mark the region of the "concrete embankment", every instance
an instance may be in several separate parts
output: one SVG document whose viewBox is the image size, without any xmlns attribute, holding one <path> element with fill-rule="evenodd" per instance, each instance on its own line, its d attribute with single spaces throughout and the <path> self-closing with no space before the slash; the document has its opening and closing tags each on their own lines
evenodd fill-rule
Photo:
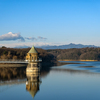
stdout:
<svg viewBox="0 0 100 100">
<path fill-rule="evenodd" d="M 27 65 L 27 63 L 0 63 L 0 67 L 26 67 Z"/>
<path fill-rule="evenodd" d="M 52 62 L 41 62 L 40 65 L 45 68 L 48 68 L 54 66 L 59 66 L 67 64 L 80 64 L 78 63 L 71 63 L 59 62 L 58 61 L 54 62 L 50 63 Z M 28 63 L 14 63 L 16 62 L 12 63 L 14 62 L 9 63 L 5 62 L 7 63 L 1 63 L 0 61 L 0 67 L 27 67 Z M 64 61 L 65 61 L 65 60 L 64 59 Z"/>
</svg>

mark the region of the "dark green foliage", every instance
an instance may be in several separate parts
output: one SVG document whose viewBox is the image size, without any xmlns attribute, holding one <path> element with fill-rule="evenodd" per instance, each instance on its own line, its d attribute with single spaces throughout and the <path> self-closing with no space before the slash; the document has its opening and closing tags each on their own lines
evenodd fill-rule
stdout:
<svg viewBox="0 0 100 100">
<path fill-rule="evenodd" d="M 13 48 L 0 48 L 0 59 L 13 59 L 18 60 L 16 59 L 21 60 L 19 59 L 24 60 L 25 60 L 26 55 L 30 49 L 30 48 L 19 49 Z M 40 56 L 41 59 L 42 57 L 43 62 L 52 62 L 56 61 L 56 58 L 53 54 L 49 53 L 45 50 L 41 49 L 37 49 L 38 52 Z"/>
<path fill-rule="evenodd" d="M 100 60 L 100 48 L 82 48 L 78 49 L 75 48 L 71 49 L 65 49 L 61 50 L 63 49 L 48 50 L 46 51 L 56 56 L 58 60 L 61 59 L 77 60 Z"/>
<path fill-rule="evenodd" d="M 57 58 L 58 60 L 61 59 L 78 60 L 100 60 L 100 48 L 82 48 L 78 49 L 74 48 L 72 49 L 57 49 L 49 50 L 37 49 L 38 53 L 39 51 L 40 57 L 41 59 L 42 57 L 43 62 L 52 62 L 56 61 Z M 11 48 L 0 48 L 0 59 L 22 59 L 24 60 L 26 56 L 26 55 L 30 49 L 30 48 L 19 49 Z"/>
<path fill-rule="evenodd" d="M 15 78 L 21 79 L 26 77 L 26 68 L 22 67 L 24 68 L 19 67 L 21 68 L 16 68 L 12 67 L 14 68 L 8 67 L 10 68 L 6 67 L 1 67 L 0 70 L 0 82 L 2 80 L 6 80 L 17 79 Z"/>
<path fill-rule="evenodd" d="M 7 51 L 4 51 L 3 54 L 7 54 Z"/>
<path fill-rule="evenodd" d="M 7 48 L 4 46 L 2 46 L 2 48 Z"/>
</svg>

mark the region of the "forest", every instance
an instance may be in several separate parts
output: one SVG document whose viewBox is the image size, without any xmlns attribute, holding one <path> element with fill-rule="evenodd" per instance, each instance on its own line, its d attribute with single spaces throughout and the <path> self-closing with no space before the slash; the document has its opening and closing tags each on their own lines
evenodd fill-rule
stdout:
<svg viewBox="0 0 100 100">
<path fill-rule="evenodd" d="M 17 48 L 11 48 L 1 47 L 0 50 L 0 60 L 25 60 L 26 55 L 29 51 L 31 48 L 21 48 L 23 49 Z M 42 62 L 50 62 L 51 63 L 56 61 L 56 58 L 53 54 L 49 53 L 45 50 L 41 49 L 37 49 L 38 53 L 39 53 L 39 57 L 42 58 Z"/>
<path fill-rule="evenodd" d="M 100 48 L 90 48 L 86 47 L 88 48 L 80 48 L 76 49 L 78 48 L 66 49 L 53 49 L 45 50 L 38 48 L 37 49 L 37 50 L 39 54 L 40 58 L 42 58 L 43 62 L 54 62 L 54 61 L 67 59 L 70 60 L 98 60 L 99 62 L 100 58 Z M 17 48 L 11 48 L 1 47 L 0 50 L 0 60 L 5 60 L 3 59 L 12 60 L 25 60 L 26 55 L 30 49 L 31 48 L 21 48 L 23 49 Z"/>
<path fill-rule="evenodd" d="M 52 54 L 57 57 L 55 58 L 58 60 L 65 60 L 63 59 L 72 60 L 98 60 L 99 62 L 100 58 L 100 48 L 90 48 L 86 47 L 88 48 L 82 48 L 76 49 L 78 48 L 66 49 L 61 50 L 63 49 L 61 49 L 47 50 L 47 52 Z"/>
</svg>

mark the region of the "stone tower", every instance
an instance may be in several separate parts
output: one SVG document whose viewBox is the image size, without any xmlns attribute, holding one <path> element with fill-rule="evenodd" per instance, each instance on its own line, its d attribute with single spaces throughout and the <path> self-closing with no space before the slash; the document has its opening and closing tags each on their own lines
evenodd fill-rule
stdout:
<svg viewBox="0 0 100 100">
<path fill-rule="evenodd" d="M 39 60 L 39 54 L 35 48 L 34 45 L 27 54 L 26 57 L 26 61 L 31 62 L 29 63 L 34 62 L 38 62 Z"/>
<path fill-rule="evenodd" d="M 43 60 L 39 59 L 39 54 L 35 48 L 34 45 L 29 51 L 26 56 L 26 61 L 28 61 L 28 65 L 26 69 L 26 73 L 32 73 L 37 72 L 40 68 L 40 62 Z"/>
</svg>

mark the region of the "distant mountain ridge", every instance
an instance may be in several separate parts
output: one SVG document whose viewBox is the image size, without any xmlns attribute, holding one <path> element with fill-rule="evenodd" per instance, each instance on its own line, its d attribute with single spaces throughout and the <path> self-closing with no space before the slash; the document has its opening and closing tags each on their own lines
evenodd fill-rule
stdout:
<svg viewBox="0 0 100 100">
<path fill-rule="evenodd" d="M 88 45 L 76 44 L 71 43 L 67 45 L 54 46 L 42 46 L 37 48 L 39 48 L 46 49 L 44 50 L 51 49 L 64 49 L 77 48 L 83 48 L 90 47 L 88 48 L 92 47 L 97 48 L 99 46 L 92 45 Z"/>
<path fill-rule="evenodd" d="M 90 47 L 88 48 L 92 47 L 97 48 L 99 46 L 91 45 L 87 45 L 77 44 L 71 43 L 67 45 L 63 45 L 55 46 L 57 45 L 53 46 L 49 46 L 51 45 L 45 46 L 38 46 L 35 48 L 41 48 L 46 50 L 51 49 L 64 49 L 77 48 L 83 48 Z M 30 46 L 27 46 L 23 45 L 25 46 L 15 47 L 16 48 L 28 48 Z"/>
</svg>

